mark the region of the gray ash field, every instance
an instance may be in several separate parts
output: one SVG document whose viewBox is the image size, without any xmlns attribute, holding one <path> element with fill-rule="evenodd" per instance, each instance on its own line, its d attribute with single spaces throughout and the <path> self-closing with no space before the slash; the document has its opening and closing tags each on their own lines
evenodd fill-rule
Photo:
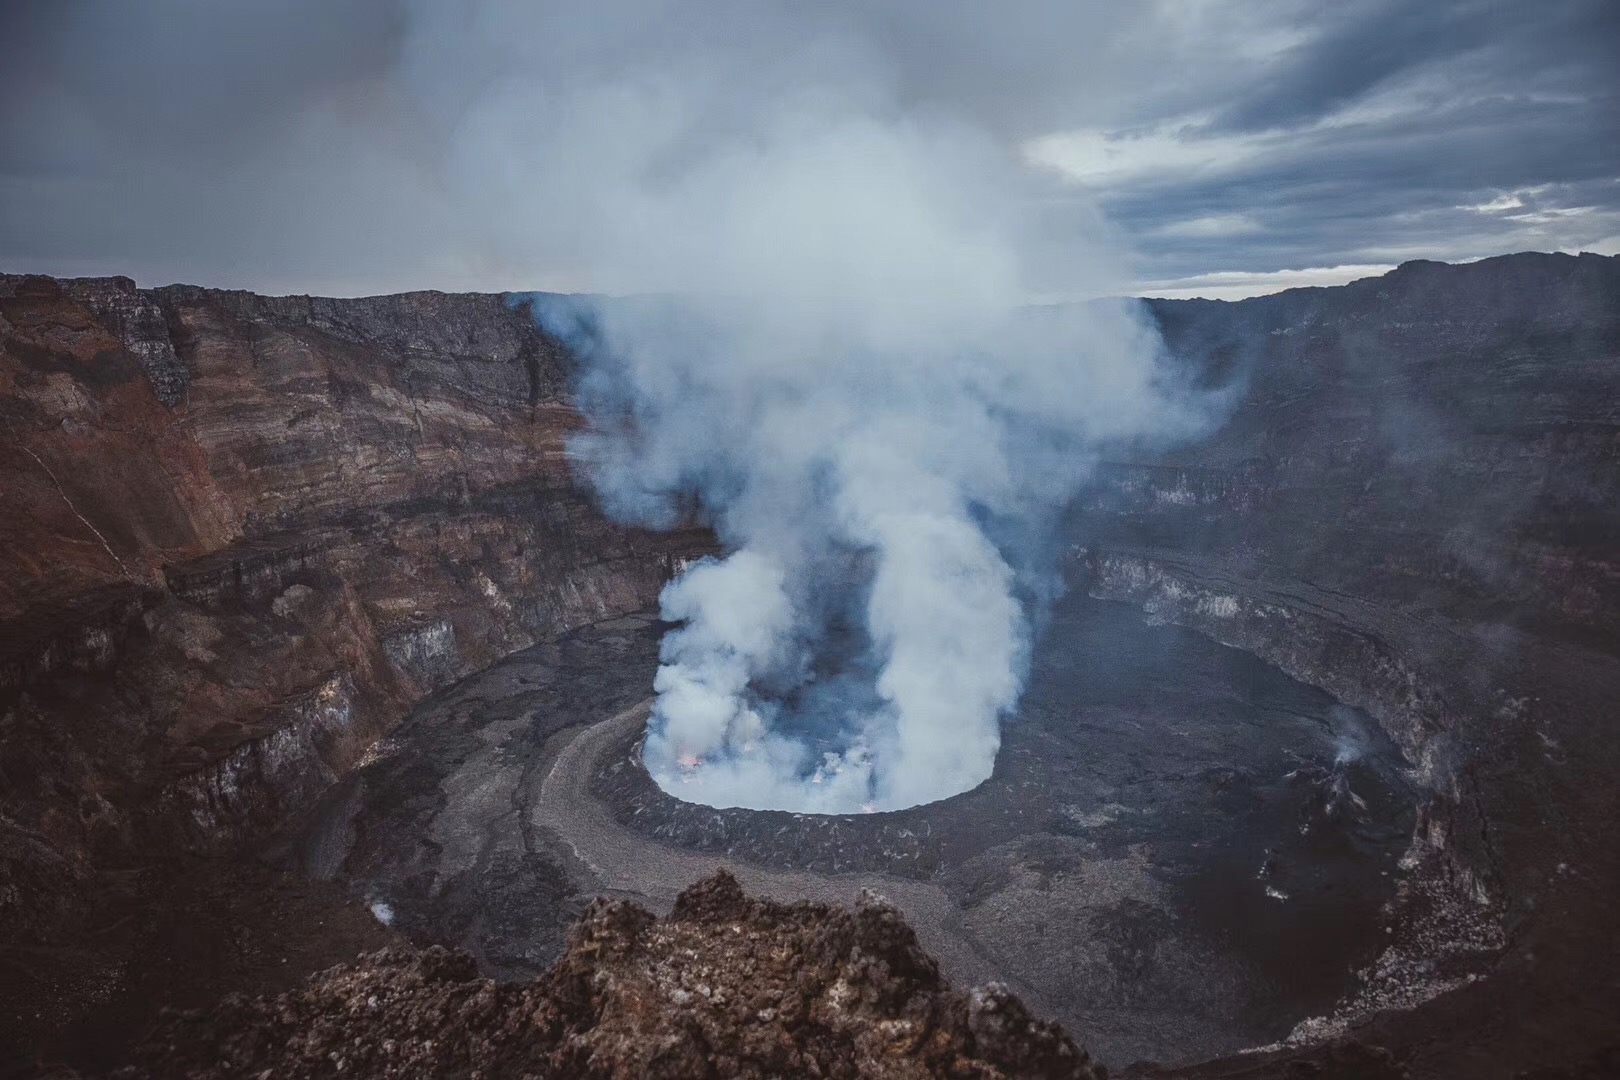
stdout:
<svg viewBox="0 0 1620 1080">
<path fill-rule="evenodd" d="M 650 617 L 612 620 L 518 654 L 425 702 L 390 740 L 384 756 L 325 800 L 300 844 L 306 866 L 321 876 L 343 875 L 412 937 L 466 947 L 494 975 L 530 976 L 556 956 L 564 927 L 590 897 L 605 892 L 636 896 L 658 907 L 713 865 L 729 864 L 748 888 L 785 898 L 846 899 L 869 886 L 897 903 L 950 974 L 969 983 L 999 978 L 1085 1038 L 1104 1061 L 1189 1061 L 1281 1039 L 1302 1019 L 1330 1012 L 1388 940 L 1387 914 L 1416 814 L 1398 753 L 1361 715 L 1253 657 L 1181 628 L 1149 625 L 1137 610 L 1075 594 L 1059 603 L 1038 647 L 1022 708 L 1006 725 L 994 776 L 978 789 L 944 801 L 893 813 L 835 817 L 710 808 L 673 799 L 653 785 L 636 754 L 662 627 Z"/>
</svg>

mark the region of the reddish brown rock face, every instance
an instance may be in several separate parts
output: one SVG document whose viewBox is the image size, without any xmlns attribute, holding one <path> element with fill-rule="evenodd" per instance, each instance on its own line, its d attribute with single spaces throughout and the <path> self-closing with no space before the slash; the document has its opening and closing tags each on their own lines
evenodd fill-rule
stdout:
<svg viewBox="0 0 1620 1080">
<path fill-rule="evenodd" d="M 226 852 L 299 813 L 425 693 L 529 643 L 582 623 L 651 605 L 677 557 L 707 545 L 700 533 L 657 538 L 611 526 L 570 482 L 563 445 L 578 418 L 560 398 L 566 378 L 562 353 L 502 297 L 429 294 L 347 301 L 257 296 L 187 288 L 138 290 L 126 279 L 2 278 L 0 293 L 0 718 L 5 816 L 0 822 L 0 919 L 6 935 L 49 936 L 103 896 L 98 872 L 184 851 Z"/>
<path fill-rule="evenodd" d="M 7 429 L 0 456 L 8 481 L 0 495 L 6 542 L 0 550 L 0 617 L 8 626 L 27 614 L 107 585 L 159 585 L 162 565 L 221 548 L 240 536 L 241 513 L 214 483 L 203 446 L 184 427 L 174 410 L 160 402 L 137 360 L 116 331 L 50 279 L 24 279 L 0 303 L 4 356 L 0 377 Z"/>
</svg>

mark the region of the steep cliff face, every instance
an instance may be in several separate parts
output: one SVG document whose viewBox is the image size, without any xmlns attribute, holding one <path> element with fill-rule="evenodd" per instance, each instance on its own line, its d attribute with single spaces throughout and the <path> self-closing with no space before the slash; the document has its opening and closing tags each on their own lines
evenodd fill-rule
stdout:
<svg viewBox="0 0 1620 1080">
<path fill-rule="evenodd" d="M 1402 892 L 1415 942 L 1397 938 L 1368 975 L 1368 992 L 1325 1026 L 1336 1029 L 1495 971 L 1493 977 L 1454 995 L 1444 1022 L 1486 1045 L 1509 1036 L 1466 1028 L 1506 1006 L 1519 1010 L 1512 1030 L 1578 1028 L 1594 1041 L 1614 1036 L 1594 1008 L 1615 929 L 1611 891 L 1620 878 L 1610 824 L 1620 812 L 1620 748 L 1613 736 L 1613 702 L 1620 693 L 1620 258 L 1524 254 L 1459 266 L 1420 262 L 1343 288 L 1301 290 L 1235 303 L 1153 301 L 1170 353 L 1234 388 L 1235 409 L 1216 435 L 1194 447 L 1118 461 L 1106 471 L 1077 522 L 1076 585 L 1253 652 L 1373 715 L 1402 748 L 1431 797 L 1406 860 L 1413 873 Z M 1483 1047 L 1468 1068 L 1505 1070 Z"/>
<path fill-rule="evenodd" d="M 1297 290 L 1238 303 L 1152 301 L 1170 354 L 1233 386 L 1236 407 L 1218 432 L 1200 444 L 1111 466 L 1081 517 L 1082 578 L 1098 595 L 1135 599 L 1161 614 L 1262 654 L 1304 679 L 1374 712 L 1432 784 L 1456 785 L 1461 764 L 1479 768 L 1478 752 L 1539 729 L 1544 737 L 1609 742 L 1601 708 L 1567 667 L 1605 666 L 1620 646 L 1620 258 L 1526 254 L 1458 266 L 1420 262 L 1342 288 Z"/>
<path fill-rule="evenodd" d="M 651 602 L 677 559 L 705 545 L 698 534 L 651 537 L 610 526 L 569 480 L 562 445 L 578 419 L 563 401 L 566 357 L 502 296 L 411 295 L 355 300 L 272 298 L 183 287 L 139 291 L 126 279 L 0 278 L 0 745 L 0 921 L 9 937 L 45 935 L 118 881 L 95 874 L 176 851 L 225 852 L 301 810 L 424 694 L 539 638 Z"/>
<path fill-rule="evenodd" d="M 1620 464 L 1620 369 L 1620 258 L 1525 254 L 1456 266 L 1420 262 L 1340 288 L 1302 289 L 1240 302 L 1150 301 L 1170 353 L 1233 388 L 1234 412 L 1213 436 L 1165 455 L 1119 465 L 1109 478 L 1124 527 L 1112 533 L 1140 546 L 1217 554 L 1243 575 L 1306 581 L 1385 604 L 1612 645 L 1620 634 L 1620 499 L 1613 482 Z"/>
</svg>

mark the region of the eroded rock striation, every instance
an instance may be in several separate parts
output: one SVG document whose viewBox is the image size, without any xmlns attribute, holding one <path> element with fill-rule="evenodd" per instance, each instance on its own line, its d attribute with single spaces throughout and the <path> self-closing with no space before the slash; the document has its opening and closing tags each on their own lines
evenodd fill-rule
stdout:
<svg viewBox="0 0 1620 1080">
<path fill-rule="evenodd" d="M 7 1035 L 64 1018 L 38 1016 L 41 997 L 72 1010 L 37 984 L 79 964 L 100 967 L 71 946 L 27 957 L 11 949 L 49 949 L 123 918 L 122 904 L 153 894 L 165 859 L 237 852 L 303 812 L 422 696 L 521 647 L 581 624 L 649 606 L 678 560 L 708 545 L 701 533 L 654 536 L 612 526 L 570 482 L 562 446 L 579 419 L 563 399 L 567 358 L 507 297 L 423 293 L 348 301 L 183 288 L 138 289 L 129 280 L 0 276 L 0 910 L 0 945 L 30 976 L 5 979 Z M 94 953 L 117 952 L 115 932 L 97 939 Z"/>
<path fill-rule="evenodd" d="M 1620 258 L 1526 253 L 1457 266 L 1422 261 L 1340 288 L 1296 290 L 1237 303 L 1150 301 L 1172 353 L 1235 389 L 1232 415 L 1200 445 L 1114 462 L 1082 511 L 1072 583 L 1249 651 L 1370 714 L 1402 749 L 1429 795 L 1407 856 L 1390 947 L 1365 973 L 1363 992 L 1297 1036 L 1306 1040 L 1372 1023 L 1394 1042 L 1425 1045 L 1427 1075 L 1514 1075 L 1537 1061 L 1533 1044 L 1560 1045 L 1579 1058 L 1587 1047 L 1617 1044 L 1609 969 L 1620 937 L 1612 897 L 1620 872 L 1611 824 L 1620 812 L 1620 740 L 1614 739 L 1613 706 L 1620 684 Z"/>
</svg>

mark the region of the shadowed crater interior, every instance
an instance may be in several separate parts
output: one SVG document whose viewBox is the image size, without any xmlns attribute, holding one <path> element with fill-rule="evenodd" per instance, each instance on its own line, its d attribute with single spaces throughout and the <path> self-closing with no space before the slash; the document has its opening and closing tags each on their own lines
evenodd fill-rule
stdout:
<svg viewBox="0 0 1620 1080">
<path fill-rule="evenodd" d="M 1001 978 L 1080 1031 L 1110 1060 L 1185 1060 L 1277 1040 L 1302 1019 L 1328 1011 L 1380 949 L 1415 810 L 1398 752 L 1361 714 L 1250 655 L 1184 629 L 1149 624 L 1136 609 L 1072 594 L 1058 604 L 1038 646 L 1021 708 L 1007 720 L 993 778 L 969 793 L 901 811 L 843 816 L 717 808 L 679 800 L 659 789 L 640 761 L 647 705 L 626 709 L 650 688 L 661 625 L 651 619 L 614 620 L 512 658 L 424 706 L 436 719 L 404 725 L 390 759 L 369 771 L 359 847 L 349 864 L 413 931 L 478 951 L 510 975 L 537 970 L 550 956 L 536 925 L 556 927 L 595 886 L 667 902 L 665 882 L 709 862 L 751 867 L 760 885 L 790 896 L 810 879 L 826 878 L 835 896 L 865 884 L 891 893 L 925 933 L 956 947 L 968 974 Z M 501 760 L 527 771 L 514 796 L 529 806 L 534 835 L 505 872 L 497 850 L 469 858 L 454 824 L 491 791 L 488 772 L 443 775 L 447 716 L 465 718 L 467 745 L 495 745 Z M 534 787 L 554 769 L 598 805 L 599 822 L 554 818 Z M 617 877 L 592 854 L 592 844 L 629 855 Z M 577 757 L 558 763 L 559 746 L 581 729 Z M 554 883 L 561 876 L 578 894 L 571 902 Z"/>
</svg>

